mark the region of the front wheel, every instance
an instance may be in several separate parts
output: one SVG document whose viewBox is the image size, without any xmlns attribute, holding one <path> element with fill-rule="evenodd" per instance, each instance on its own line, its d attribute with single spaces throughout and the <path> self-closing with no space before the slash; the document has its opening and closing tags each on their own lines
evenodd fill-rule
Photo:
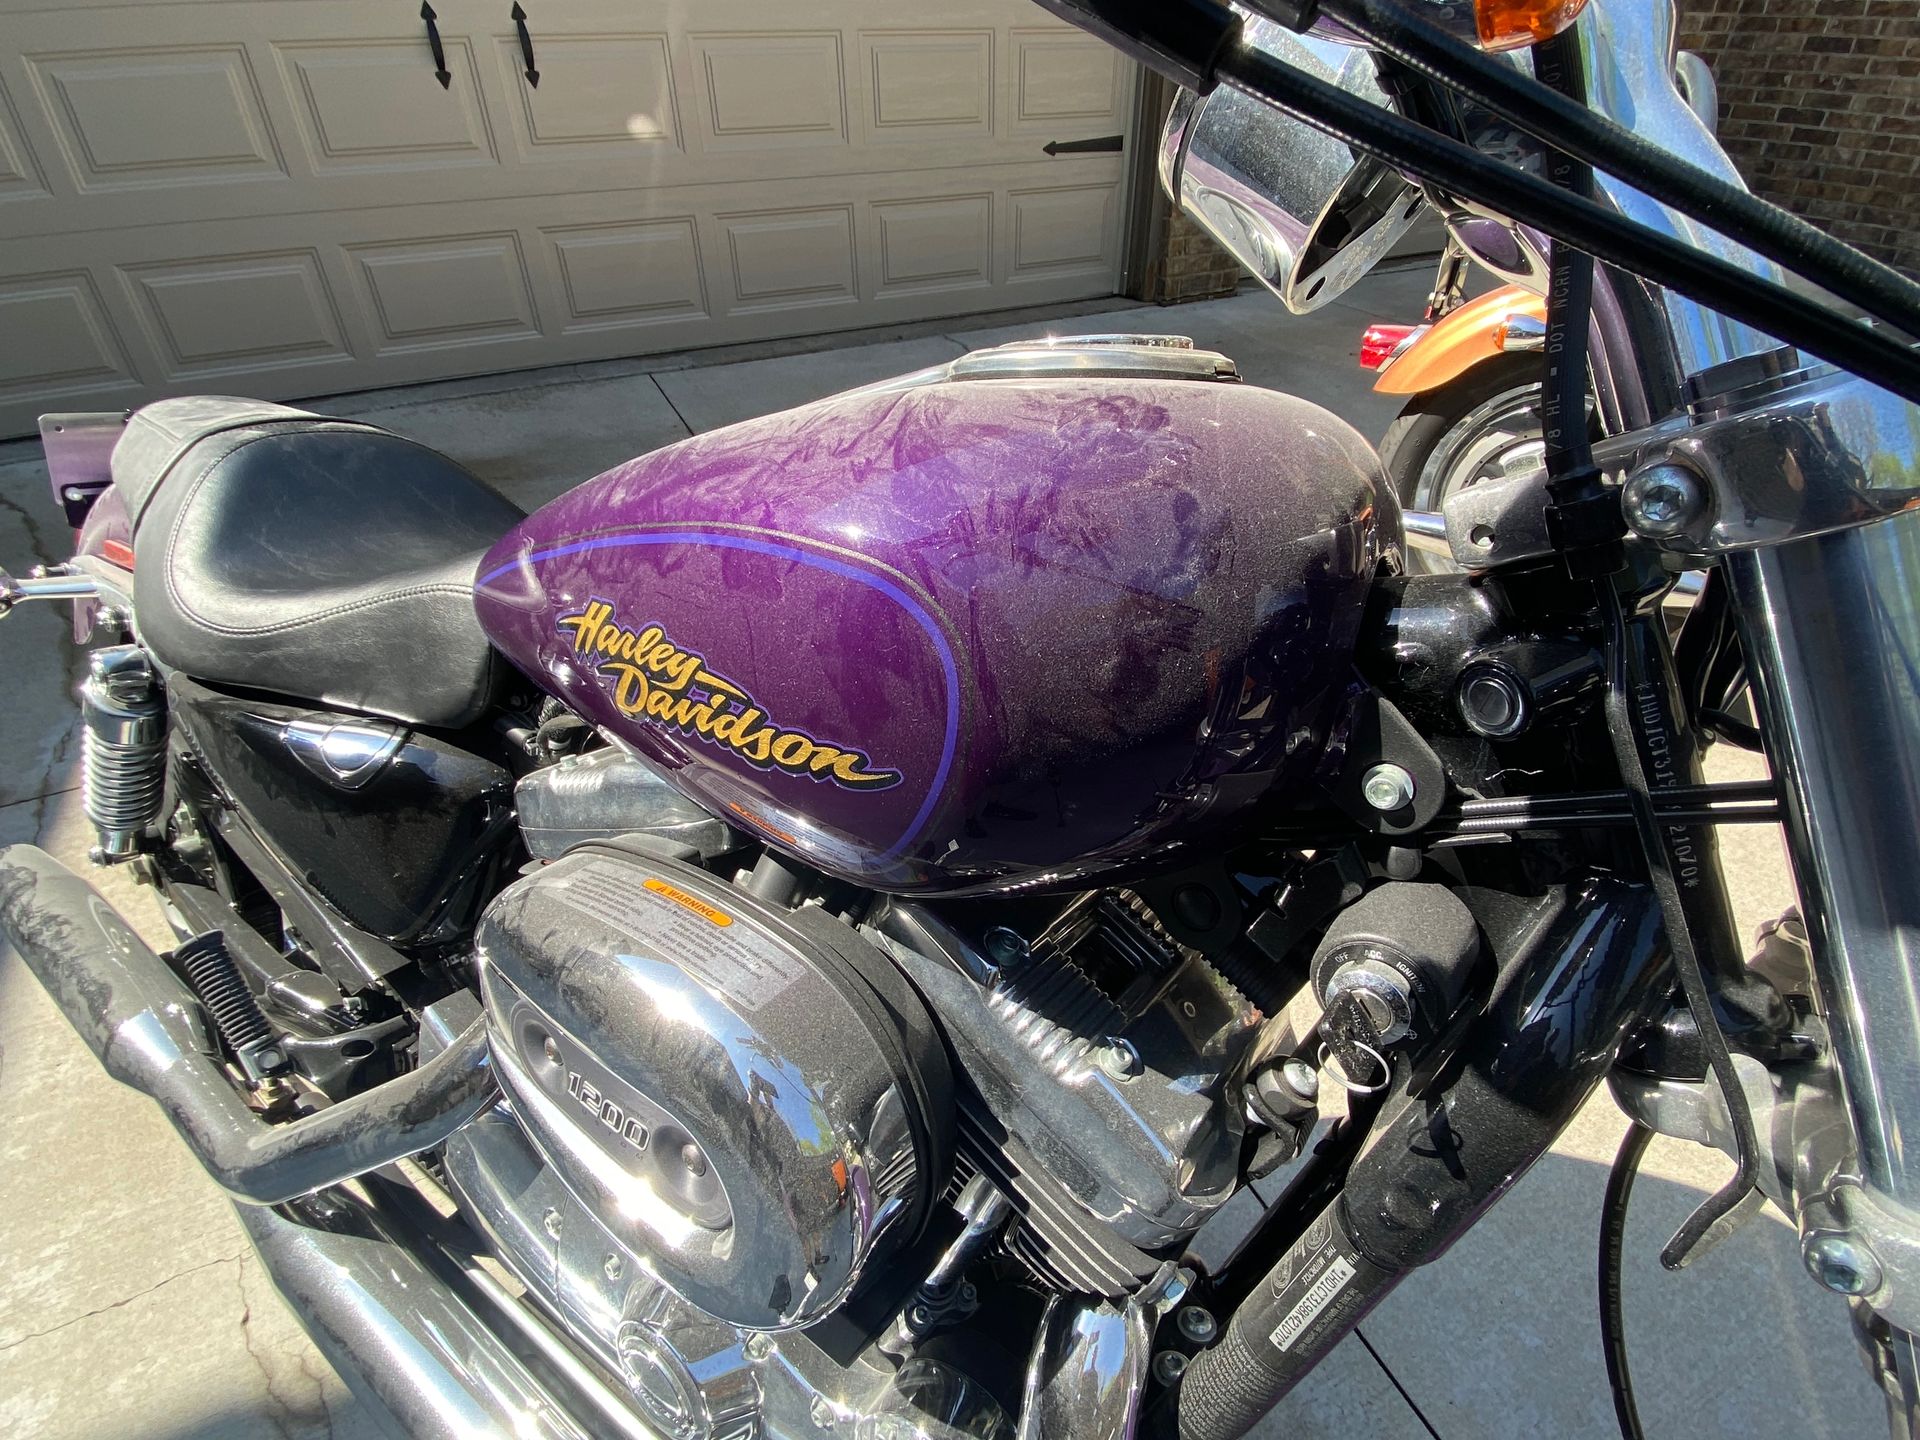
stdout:
<svg viewBox="0 0 1920 1440">
<path fill-rule="evenodd" d="M 1438 512 L 1448 495 L 1480 481 L 1532 473 L 1544 463 L 1544 446 L 1540 402 L 1541 356 L 1509 353 L 1481 363 L 1445 386 L 1413 396 L 1385 433 L 1378 452 L 1404 508 Z M 1441 557 L 1415 550 L 1407 558 L 1412 573 L 1441 573 L 1455 568 Z"/>
</svg>

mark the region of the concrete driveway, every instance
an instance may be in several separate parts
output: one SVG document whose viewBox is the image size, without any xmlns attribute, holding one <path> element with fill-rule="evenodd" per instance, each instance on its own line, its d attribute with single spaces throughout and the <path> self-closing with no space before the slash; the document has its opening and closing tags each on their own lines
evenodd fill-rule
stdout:
<svg viewBox="0 0 1920 1440">
<path fill-rule="evenodd" d="M 140 1436 L 150 1440 L 358 1440 L 379 1431 L 279 1304 L 228 1209 L 148 1103 L 108 1081 L 12 954 L 0 950 L 0 1406 L 0 1434 L 82 1440 Z M 343 397 L 314 407 L 375 421 L 445 450 L 530 508 L 618 461 L 682 436 L 933 363 L 1022 334 L 1129 330 L 1182 333 L 1235 357 L 1250 380 L 1318 400 L 1376 439 L 1398 406 L 1369 392 L 1352 358 L 1368 319 L 1417 317 L 1430 272 L 1421 266 L 1375 277 L 1312 317 L 1291 317 L 1261 293 L 1172 309 L 1100 306 L 874 336 L 822 351 L 738 359 L 712 354 L 590 366 Z M 1614 1433 L 1596 1329 L 1595 1251 L 1601 1186 L 1623 1123 L 1602 1097 L 1454 1252 L 1412 1277 L 1261 1427 L 1263 1436 L 1463 1440 Z M 1728 1168 L 1715 1157 L 1663 1140 L 1651 1150 L 1629 1224 L 1628 1337 L 1650 1436 L 1855 1437 L 1884 1433 L 1884 1415 L 1850 1344 L 1843 1307 L 1805 1278 L 1787 1225 L 1764 1217 L 1679 1276 L 1658 1269 L 1656 1249 Z M 72 698 L 80 670 L 60 613 L 28 606 L 0 627 L 0 843 L 34 839 L 80 869 L 90 836 L 78 803 Z M 48 495 L 36 446 L 0 446 L 0 563 L 11 569 L 65 557 L 67 536 Z M 1778 833 L 1755 827 L 1726 831 L 1725 860 L 1746 934 L 1791 900 Z M 168 938 L 149 897 L 114 872 L 94 880 L 159 942 Z M 1718 779 L 1763 774 L 1751 756 L 1715 755 Z"/>
</svg>

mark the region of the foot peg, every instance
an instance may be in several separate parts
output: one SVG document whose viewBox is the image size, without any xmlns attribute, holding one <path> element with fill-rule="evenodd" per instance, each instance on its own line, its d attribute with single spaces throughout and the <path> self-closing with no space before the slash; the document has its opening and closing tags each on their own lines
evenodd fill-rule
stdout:
<svg viewBox="0 0 1920 1440">
<path fill-rule="evenodd" d="M 289 1062 L 270 1025 L 235 964 L 220 930 L 212 930 L 186 941 L 174 952 L 174 959 L 209 1012 L 222 1037 L 227 1041 L 248 1081 L 256 1086 L 290 1068 Z"/>
</svg>

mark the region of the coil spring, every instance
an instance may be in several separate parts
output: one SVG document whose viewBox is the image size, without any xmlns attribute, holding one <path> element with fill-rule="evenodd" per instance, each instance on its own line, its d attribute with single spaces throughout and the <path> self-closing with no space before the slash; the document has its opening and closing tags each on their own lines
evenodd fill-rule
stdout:
<svg viewBox="0 0 1920 1440">
<path fill-rule="evenodd" d="M 191 938 L 176 949 L 175 959 L 213 1019 L 222 1036 L 238 1052 L 272 1041 L 273 1032 L 227 949 L 222 932 L 215 930 Z"/>
<path fill-rule="evenodd" d="M 128 744 L 104 740 L 91 728 L 84 732 L 82 752 L 85 775 L 84 806 L 90 820 L 105 829 L 142 829 L 157 817 L 162 797 L 164 773 L 162 744 Z"/>
<path fill-rule="evenodd" d="M 90 657 L 90 677 L 81 690 L 83 721 L 83 808 L 100 833 L 102 856 L 118 859 L 134 853 L 139 835 L 158 818 L 163 803 L 165 772 L 165 730 L 163 709 L 145 653 L 132 645 L 103 648 Z"/>
</svg>

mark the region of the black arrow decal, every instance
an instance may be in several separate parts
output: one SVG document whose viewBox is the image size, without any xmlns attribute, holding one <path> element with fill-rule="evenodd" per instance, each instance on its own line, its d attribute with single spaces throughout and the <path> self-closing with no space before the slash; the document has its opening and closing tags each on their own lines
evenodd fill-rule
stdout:
<svg viewBox="0 0 1920 1440">
<path fill-rule="evenodd" d="M 541 75 L 536 67 L 533 44 L 526 24 L 527 14 L 517 0 L 510 13 L 515 23 L 520 47 L 524 62 L 524 73 L 530 85 L 537 88 Z"/>
<path fill-rule="evenodd" d="M 1041 148 L 1049 157 L 1064 154 L 1122 152 L 1125 139 L 1121 134 L 1070 141 L 1051 141 Z"/>
<path fill-rule="evenodd" d="M 450 88 L 451 74 L 446 65 L 444 49 L 437 25 L 437 17 L 430 4 L 423 0 L 420 12 L 421 17 L 426 23 L 427 34 L 436 68 L 434 74 L 444 90 Z"/>
</svg>

